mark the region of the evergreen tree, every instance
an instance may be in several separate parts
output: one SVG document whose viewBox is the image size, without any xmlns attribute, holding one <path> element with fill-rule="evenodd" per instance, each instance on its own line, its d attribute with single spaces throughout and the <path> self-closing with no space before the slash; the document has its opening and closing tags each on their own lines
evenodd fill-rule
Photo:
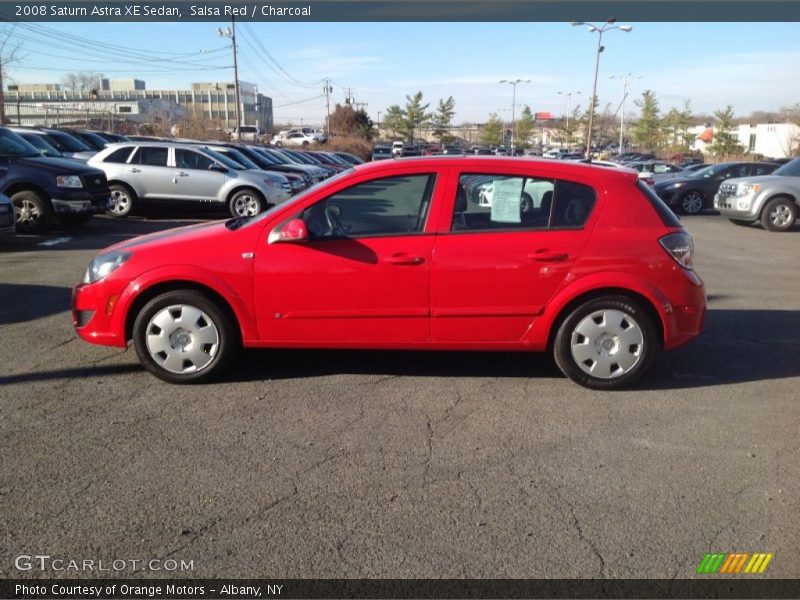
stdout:
<svg viewBox="0 0 800 600">
<path fill-rule="evenodd" d="M 654 90 L 645 90 L 642 94 L 642 98 L 636 101 L 635 105 L 641 109 L 641 115 L 632 130 L 633 137 L 637 144 L 643 149 L 654 151 L 658 149 L 661 139 L 661 126 L 660 111 Z"/>
<path fill-rule="evenodd" d="M 532 112 L 529 106 L 526 105 L 523 110 L 519 119 L 516 124 L 516 133 L 515 144 L 517 148 L 527 149 L 530 145 L 530 139 L 534 130 L 535 124 Z"/>
<path fill-rule="evenodd" d="M 397 137 L 404 129 L 404 121 L 405 117 L 403 111 L 398 104 L 387 107 L 382 125 L 385 131 L 389 131 L 392 138 Z"/>
<path fill-rule="evenodd" d="M 430 104 L 422 104 L 423 93 L 419 91 L 412 96 L 406 96 L 406 106 L 403 112 L 404 114 L 402 133 L 409 142 L 413 142 L 416 129 L 429 123 L 431 118 L 431 114 L 426 112 Z"/>
<path fill-rule="evenodd" d="M 716 120 L 714 128 L 713 142 L 709 147 L 710 152 L 718 157 L 726 157 L 741 154 L 744 150 L 743 146 L 739 143 L 738 138 L 732 131 L 734 126 L 733 122 L 734 116 L 732 106 L 728 105 L 725 109 L 718 110 L 714 113 Z"/>
<path fill-rule="evenodd" d="M 455 101 L 451 95 L 447 100 L 440 99 L 432 121 L 434 129 L 434 135 L 442 142 L 448 141 L 452 136 L 449 135 L 449 128 L 455 113 Z"/>
<path fill-rule="evenodd" d="M 496 113 L 492 113 L 487 121 L 481 134 L 481 140 L 483 144 L 496 146 L 501 144 L 504 131 L 504 125 Z"/>
</svg>

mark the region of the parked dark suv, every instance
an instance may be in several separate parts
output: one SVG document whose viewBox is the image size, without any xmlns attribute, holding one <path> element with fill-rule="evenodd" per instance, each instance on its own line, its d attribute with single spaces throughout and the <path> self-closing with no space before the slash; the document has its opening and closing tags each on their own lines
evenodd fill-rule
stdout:
<svg viewBox="0 0 800 600">
<path fill-rule="evenodd" d="M 104 171 L 89 167 L 76 160 L 44 157 L 38 149 L 7 128 L 0 126 L 0 191 L 11 198 L 16 216 L 16 230 L 21 233 L 34 233 L 44 230 L 57 218 L 63 225 L 79 225 L 88 221 L 95 212 L 105 210 L 110 195 Z"/>
</svg>

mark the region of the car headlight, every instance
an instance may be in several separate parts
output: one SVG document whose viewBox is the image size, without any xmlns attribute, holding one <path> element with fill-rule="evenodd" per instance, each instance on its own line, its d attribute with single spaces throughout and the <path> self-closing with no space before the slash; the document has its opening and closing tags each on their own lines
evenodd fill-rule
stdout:
<svg viewBox="0 0 800 600">
<path fill-rule="evenodd" d="M 109 253 L 96 256 L 89 264 L 82 280 L 84 284 L 93 283 L 102 279 L 124 264 L 131 256 L 131 252 L 125 252 L 115 251 Z"/>
<path fill-rule="evenodd" d="M 83 188 L 83 184 L 79 176 L 75 175 L 68 175 L 64 176 L 56 176 L 56 183 L 57 187 L 66 188 Z"/>
<path fill-rule="evenodd" d="M 761 188 L 760 184 L 742 183 L 738 185 L 737 191 L 737 195 L 741 196 L 753 194 L 760 192 Z"/>
<path fill-rule="evenodd" d="M 674 189 L 679 188 L 685 185 L 685 183 L 681 182 L 672 183 L 670 187 Z"/>
<path fill-rule="evenodd" d="M 263 179 L 264 183 L 269 187 L 279 187 L 279 185 L 276 181 L 269 179 Z"/>
</svg>

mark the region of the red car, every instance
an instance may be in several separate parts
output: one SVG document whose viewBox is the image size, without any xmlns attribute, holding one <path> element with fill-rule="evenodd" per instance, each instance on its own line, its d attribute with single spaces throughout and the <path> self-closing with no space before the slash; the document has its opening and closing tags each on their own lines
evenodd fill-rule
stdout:
<svg viewBox="0 0 800 600">
<path fill-rule="evenodd" d="M 194 225 L 133 239 L 108 248 L 98 255 L 73 293 L 73 320 L 79 336 L 90 343 L 122 347 L 132 340 L 142 364 L 156 376 L 173 383 L 205 381 L 225 370 L 241 347 L 364 348 L 454 350 L 552 351 L 559 368 L 578 384 L 597 389 L 615 389 L 630 383 L 646 372 L 658 351 L 686 344 L 700 333 L 706 310 L 704 285 L 692 267 L 693 241 L 672 212 L 631 172 L 557 161 L 485 157 L 439 157 L 374 162 L 353 168 L 258 216 Z"/>
</svg>

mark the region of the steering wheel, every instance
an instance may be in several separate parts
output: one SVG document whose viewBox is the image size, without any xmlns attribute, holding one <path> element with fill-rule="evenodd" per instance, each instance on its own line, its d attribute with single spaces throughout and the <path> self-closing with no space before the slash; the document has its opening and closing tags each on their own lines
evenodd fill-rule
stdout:
<svg viewBox="0 0 800 600">
<path fill-rule="evenodd" d="M 339 216 L 340 209 L 332 204 L 325 207 L 324 212 L 329 229 L 331 235 L 337 237 L 345 236 L 346 232 L 345 228 L 340 219 Z"/>
</svg>

